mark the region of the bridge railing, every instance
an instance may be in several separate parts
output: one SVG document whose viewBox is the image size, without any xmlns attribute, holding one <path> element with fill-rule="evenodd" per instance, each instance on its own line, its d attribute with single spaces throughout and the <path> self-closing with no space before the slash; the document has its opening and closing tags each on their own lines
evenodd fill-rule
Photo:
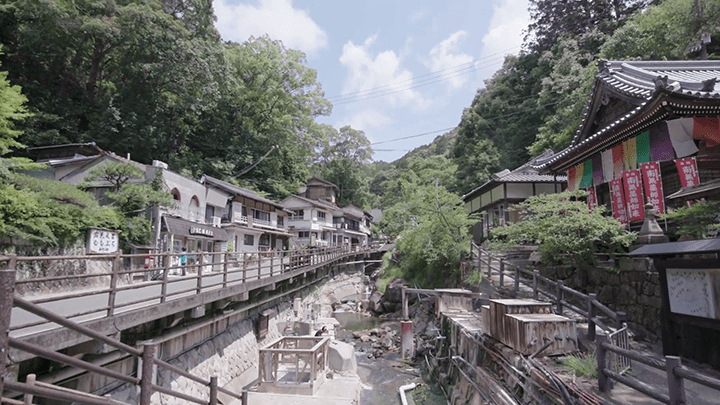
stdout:
<svg viewBox="0 0 720 405">
<path fill-rule="evenodd" d="M 321 266 L 349 255 L 370 251 L 373 247 L 338 246 L 332 247 L 298 250 L 237 253 L 212 252 L 93 255 L 75 256 L 14 256 L 0 257 L 0 264 L 12 262 L 15 275 L 15 294 L 33 303 L 47 307 L 63 301 L 63 308 L 72 308 L 72 301 L 92 304 L 75 305 L 75 309 L 63 309 L 60 313 L 68 318 L 80 322 L 101 318 L 210 291 L 234 286 L 268 277 L 273 277 L 303 269 L 310 269 Z M 11 334 L 32 333 L 53 328 L 49 321 L 26 313 L 22 318 L 13 317 L 10 327 Z"/>
</svg>

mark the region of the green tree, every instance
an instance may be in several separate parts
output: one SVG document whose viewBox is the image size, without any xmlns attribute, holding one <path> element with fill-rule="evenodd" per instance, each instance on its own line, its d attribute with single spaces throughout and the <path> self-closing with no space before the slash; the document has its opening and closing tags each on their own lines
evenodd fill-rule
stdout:
<svg viewBox="0 0 720 405">
<path fill-rule="evenodd" d="M 7 78 L 8 73 L 0 70 L 0 156 L 4 155 L 12 149 L 23 146 L 15 139 L 22 133 L 15 126 L 17 122 L 27 118 L 28 114 L 25 107 L 27 99 L 21 92 L 21 87 L 11 85 Z"/>
<path fill-rule="evenodd" d="M 599 207 L 590 212 L 586 202 L 578 200 L 587 197 L 587 192 L 581 191 L 534 196 L 515 206 L 524 219 L 505 227 L 494 228 L 491 233 L 491 249 L 502 250 L 519 245 L 536 245 L 544 260 L 550 262 L 568 262 L 576 264 L 594 263 L 594 252 L 612 253 L 625 251 L 636 238 L 636 234 L 626 232 L 623 225 L 613 218 L 602 215 L 605 207 Z"/>
<path fill-rule="evenodd" d="M 406 279 L 426 288 L 439 287 L 458 277 L 460 262 L 463 256 L 468 253 L 470 237 L 469 228 L 477 219 L 467 215 L 458 196 L 438 186 L 424 186 L 414 190 L 404 213 L 406 220 L 405 230 L 400 233 L 396 246 L 397 250 L 400 254 L 400 266 Z"/>
<path fill-rule="evenodd" d="M 675 233 L 676 237 L 694 239 L 702 239 L 710 237 L 716 237 L 720 228 L 720 202 L 716 201 L 705 201 L 695 203 L 688 207 L 684 206 L 676 209 L 671 209 L 665 214 L 660 215 L 658 218 L 673 221 L 678 225 Z"/>
</svg>

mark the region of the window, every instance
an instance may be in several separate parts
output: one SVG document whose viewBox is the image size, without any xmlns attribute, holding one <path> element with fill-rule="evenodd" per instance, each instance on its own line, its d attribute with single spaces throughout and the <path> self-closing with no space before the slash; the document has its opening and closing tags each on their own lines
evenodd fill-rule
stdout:
<svg viewBox="0 0 720 405">
<path fill-rule="evenodd" d="M 253 218 L 256 219 L 267 221 L 270 221 L 270 214 L 267 212 L 262 211 L 258 210 L 253 210 Z"/>
<path fill-rule="evenodd" d="M 269 246 L 270 244 L 270 238 L 268 234 L 261 234 L 259 240 L 259 245 L 262 246 Z"/>
<path fill-rule="evenodd" d="M 318 211 L 318 218 L 320 219 L 324 219 L 322 220 L 326 219 L 326 213 L 322 211 Z"/>
<path fill-rule="evenodd" d="M 292 215 L 292 219 L 298 219 L 300 220 L 304 218 L 304 210 L 302 209 L 298 209 L 300 210 L 293 210 L 294 214 Z"/>
<path fill-rule="evenodd" d="M 298 237 L 301 238 L 309 238 L 310 236 L 310 232 L 308 231 L 302 231 L 298 232 Z"/>
<path fill-rule="evenodd" d="M 214 211 L 215 211 L 213 206 L 209 205 L 206 205 L 206 209 L 205 218 L 206 222 L 211 223 L 212 221 L 212 219 L 215 215 Z"/>
<path fill-rule="evenodd" d="M 283 226 L 284 224 L 284 217 L 282 216 L 278 216 L 277 219 L 277 225 L 279 226 Z"/>
<path fill-rule="evenodd" d="M 244 244 L 247 246 L 254 246 L 254 235 L 250 235 L 246 234 L 244 236 Z"/>
</svg>

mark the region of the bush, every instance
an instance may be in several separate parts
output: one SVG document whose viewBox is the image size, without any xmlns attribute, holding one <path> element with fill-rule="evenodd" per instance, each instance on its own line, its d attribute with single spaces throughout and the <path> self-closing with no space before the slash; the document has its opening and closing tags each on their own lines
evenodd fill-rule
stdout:
<svg viewBox="0 0 720 405">
<path fill-rule="evenodd" d="M 587 197 L 587 192 L 582 191 L 568 192 L 531 197 L 515 207 L 521 212 L 522 221 L 507 226 L 493 229 L 491 233 L 491 249 L 503 251 L 518 245 L 537 245 L 545 261 L 555 263 L 571 262 L 576 265 L 593 263 L 595 253 L 615 253 L 626 252 L 628 247 L 635 241 L 637 234 L 626 232 L 623 225 L 612 217 L 602 215 L 605 207 L 599 207 L 590 212 L 585 202 L 579 199 Z"/>
<path fill-rule="evenodd" d="M 378 282 L 378 291 L 384 293 L 389 282 L 395 278 L 404 278 L 403 272 L 401 268 L 393 263 L 392 258 L 393 252 L 386 252 L 383 257 L 383 265 Z"/>
<path fill-rule="evenodd" d="M 482 282 L 483 278 L 483 273 L 480 271 L 475 271 L 468 273 L 464 280 L 464 283 L 470 285 L 478 285 Z"/>
</svg>

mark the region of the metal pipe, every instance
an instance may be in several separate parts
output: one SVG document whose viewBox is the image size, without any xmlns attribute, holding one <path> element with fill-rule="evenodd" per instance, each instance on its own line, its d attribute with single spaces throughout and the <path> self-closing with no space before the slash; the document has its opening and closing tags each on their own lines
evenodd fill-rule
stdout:
<svg viewBox="0 0 720 405">
<path fill-rule="evenodd" d="M 408 405 L 407 399 L 405 393 L 405 392 L 413 389 L 420 385 L 421 384 L 412 383 L 410 384 L 404 385 L 399 387 L 399 389 L 398 389 L 402 405 Z"/>
</svg>

